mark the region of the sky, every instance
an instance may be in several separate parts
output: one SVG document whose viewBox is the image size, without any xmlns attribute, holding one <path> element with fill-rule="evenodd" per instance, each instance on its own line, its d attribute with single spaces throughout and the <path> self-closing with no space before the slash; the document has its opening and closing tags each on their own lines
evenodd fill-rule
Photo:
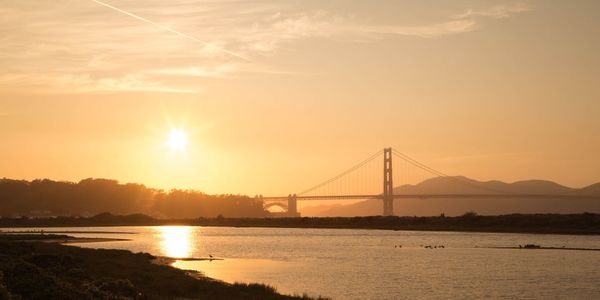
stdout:
<svg viewBox="0 0 600 300">
<path fill-rule="evenodd" d="M 75 181 L 90 177 L 140 183 L 160 189 L 183 188 L 213 193 L 284 195 L 305 189 L 336 174 L 385 147 L 392 147 L 442 172 L 482 180 L 517 181 L 531 179 L 549 179 L 571 187 L 583 187 L 600 181 L 600 34 L 599 2 L 594 0 L 562 1 L 393 1 L 341 0 L 337 1 L 185 0 L 162 1 L 154 0 L 69 0 L 39 1 L 3 0 L 0 4 L 0 177 L 31 180 L 36 178 Z M 172 129 L 184 131 L 188 139 L 185 149 L 170 149 L 166 142 Z"/>
</svg>

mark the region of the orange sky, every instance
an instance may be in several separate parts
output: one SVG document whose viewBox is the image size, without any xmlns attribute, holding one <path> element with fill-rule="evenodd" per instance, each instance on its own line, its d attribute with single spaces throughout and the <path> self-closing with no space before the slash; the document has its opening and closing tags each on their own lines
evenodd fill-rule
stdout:
<svg viewBox="0 0 600 300">
<path fill-rule="evenodd" d="M 155 188 L 193 188 L 211 193 L 282 194 L 297 192 L 336 174 L 387 145 L 396 148 L 443 172 L 483 180 L 550 179 L 576 188 L 600 181 L 600 39 L 597 1 L 308 1 L 73 1 L 69 0 L 40 2 L 9 0 L 0 2 L 0 177 L 24 179 L 45 178 L 75 181 L 89 177 L 115 178 L 122 182 L 139 182 Z M 185 151 L 173 151 L 164 145 L 172 127 L 188 132 L 189 142 Z"/>
</svg>

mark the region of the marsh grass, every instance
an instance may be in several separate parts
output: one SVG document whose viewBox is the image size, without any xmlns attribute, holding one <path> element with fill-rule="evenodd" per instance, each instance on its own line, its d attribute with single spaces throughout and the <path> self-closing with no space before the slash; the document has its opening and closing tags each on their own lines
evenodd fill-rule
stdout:
<svg viewBox="0 0 600 300">
<path fill-rule="evenodd" d="M 193 278 L 184 271 L 169 266 L 151 263 L 155 256 L 145 253 L 134 253 L 124 250 L 88 249 L 51 243 L 14 241 L 14 237 L 6 238 L 7 235 L 0 235 L 0 299 L 212 299 L 313 299 L 306 295 L 300 296 L 290 296 L 277 293 L 276 289 L 268 285 L 239 283 L 231 284 L 208 278 Z"/>
</svg>

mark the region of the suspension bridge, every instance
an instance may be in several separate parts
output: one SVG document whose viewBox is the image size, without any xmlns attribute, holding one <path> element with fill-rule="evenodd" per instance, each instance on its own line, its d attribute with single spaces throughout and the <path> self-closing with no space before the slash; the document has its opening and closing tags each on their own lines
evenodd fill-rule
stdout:
<svg viewBox="0 0 600 300">
<path fill-rule="evenodd" d="M 491 188 L 463 177 L 450 176 L 424 164 L 392 148 L 385 148 L 343 172 L 331 178 L 303 191 L 285 196 L 256 196 L 255 198 L 263 201 L 264 208 L 278 207 L 284 210 L 284 216 L 295 217 L 301 216 L 298 210 L 298 201 L 331 200 L 359 200 L 378 199 L 382 201 L 382 216 L 394 216 L 394 199 L 408 198 L 413 199 L 442 198 L 496 198 L 581 199 L 589 198 L 600 200 L 599 196 L 564 194 L 543 194 L 517 193 Z M 403 190 L 401 186 L 394 186 L 395 179 L 405 184 L 410 181 L 415 183 L 420 175 L 420 180 L 433 177 L 432 175 L 446 180 L 456 186 L 460 192 L 454 193 L 411 193 Z"/>
</svg>

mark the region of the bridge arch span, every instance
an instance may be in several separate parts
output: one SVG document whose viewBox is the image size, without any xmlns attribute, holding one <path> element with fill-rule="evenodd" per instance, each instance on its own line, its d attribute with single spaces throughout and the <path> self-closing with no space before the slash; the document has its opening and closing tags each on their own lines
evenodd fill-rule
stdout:
<svg viewBox="0 0 600 300">
<path fill-rule="evenodd" d="M 264 204 L 263 208 L 267 210 L 270 208 L 275 207 L 277 207 L 282 208 L 286 213 L 288 210 L 288 205 L 284 204 L 286 203 L 276 202 L 272 202 Z"/>
</svg>

